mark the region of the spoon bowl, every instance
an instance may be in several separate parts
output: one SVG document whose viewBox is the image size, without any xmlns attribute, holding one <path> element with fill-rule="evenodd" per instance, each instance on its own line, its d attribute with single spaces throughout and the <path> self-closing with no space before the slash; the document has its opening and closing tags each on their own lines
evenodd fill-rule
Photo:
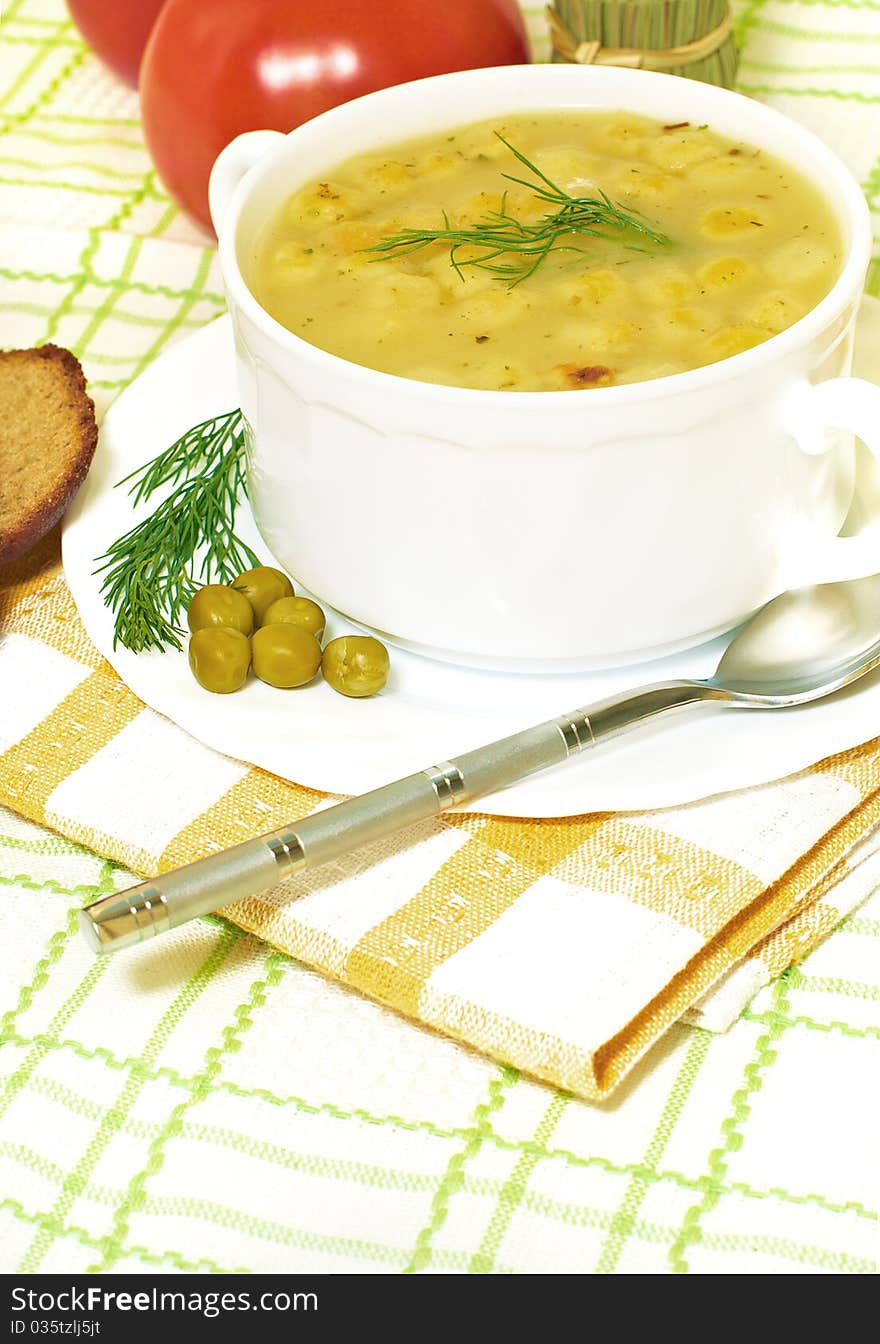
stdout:
<svg viewBox="0 0 880 1344">
<path fill-rule="evenodd" d="M 823 697 L 863 676 L 880 664 L 880 574 L 866 578 L 812 586 L 786 592 L 769 603 L 737 631 L 708 684 L 774 708 L 796 704 Z"/>
</svg>

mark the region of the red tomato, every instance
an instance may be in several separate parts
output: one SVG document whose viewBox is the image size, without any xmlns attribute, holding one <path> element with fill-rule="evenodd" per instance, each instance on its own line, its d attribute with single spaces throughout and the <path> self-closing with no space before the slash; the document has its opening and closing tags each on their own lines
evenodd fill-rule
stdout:
<svg viewBox="0 0 880 1344">
<path fill-rule="evenodd" d="M 165 0 L 67 0 L 72 19 L 84 39 L 104 63 L 130 85 L 137 87 L 139 66 L 148 37 Z"/>
<path fill-rule="evenodd" d="M 447 71 L 526 62 L 529 58 L 523 20 L 516 0 L 446 0 L 432 5 L 423 0 L 381 0 L 381 4 L 342 0 L 323 5 L 307 0 L 167 0 L 144 55 L 141 83 L 143 124 L 148 145 L 164 185 L 185 209 L 210 228 L 206 190 L 211 166 L 219 151 L 240 132 L 264 128 L 286 131 L 340 103 L 379 88 Z"/>
</svg>

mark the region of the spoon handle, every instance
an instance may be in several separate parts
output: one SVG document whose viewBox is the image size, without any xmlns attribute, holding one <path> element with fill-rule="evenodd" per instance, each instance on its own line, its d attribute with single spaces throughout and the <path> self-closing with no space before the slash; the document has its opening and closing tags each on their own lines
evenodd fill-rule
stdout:
<svg viewBox="0 0 880 1344">
<path fill-rule="evenodd" d="M 657 684 L 565 714 L 313 814 L 293 824 L 219 852 L 124 891 L 107 895 L 84 909 L 79 916 L 83 932 L 95 952 L 109 952 L 136 944 L 192 919 L 253 896 L 297 872 L 341 858 L 356 849 L 575 756 L 595 744 L 670 709 L 723 695 L 701 682 L 679 681 Z"/>
</svg>

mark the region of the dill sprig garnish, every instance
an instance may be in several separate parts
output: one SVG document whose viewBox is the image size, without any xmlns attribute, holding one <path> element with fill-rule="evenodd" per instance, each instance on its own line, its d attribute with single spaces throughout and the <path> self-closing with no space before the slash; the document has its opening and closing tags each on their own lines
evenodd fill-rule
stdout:
<svg viewBox="0 0 880 1344">
<path fill-rule="evenodd" d="M 364 250 L 380 254 L 374 260 L 381 261 L 409 255 L 435 243 L 448 244 L 450 264 L 462 280 L 464 267 L 476 267 L 506 279 L 512 288 L 531 276 L 553 251 L 585 251 L 568 240 L 573 236 L 589 236 L 606 240 L 620 234 L 630 238 L 621 244 L 629 250 L 646 251 L 635 239 L 640 238 L 656 247 L 669 244 L 669 238 L 646 223 L 640 212 L 625 209 L 600 190 L 596 196 L 571 196 L 496 130 L 495 134 L 534 178 L 530 180 L 505 172 L 503 179 L 524 187 L 551 208 L 535 222 L 521 222 L 507 210 L 508 191 L 502 195 L 500 210 L 488 212 L 472 226 L 454 226 L 446 211 L 442 211 L 443 226 L 435 229 L 405 228 Z M 462 249 L 475 249 L 477 254 L 461 257 Z M 500 260 L 513 254 L 521 260 Z"/>
<path fill-rule="evenodd" d="M 135 507 L 165 485 L 174 487 L 150 515 L 111 545 L 97 560 L 96 574 L 104 574 L 101 591 L 115 616 L 114 648 L 119 644 L 137 653 L 148 649 L 181 648 L 182 617 L 197 586 L 208 582 L 228 583 L 244 570 L 260 563 L 253 550 L 233 532 L 237 503 L 247 493 L 244 472 L 244 439 L 241 412 L 237 409 L 197 424 L 156 457 L 116 484 L 127 485 Z"/>
</svg>

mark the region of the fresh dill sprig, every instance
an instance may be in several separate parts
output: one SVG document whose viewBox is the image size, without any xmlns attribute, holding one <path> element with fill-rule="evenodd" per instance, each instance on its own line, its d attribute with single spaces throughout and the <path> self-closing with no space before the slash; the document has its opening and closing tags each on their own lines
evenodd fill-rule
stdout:
<svg viewBox="0 0 880 1344">
<path fill-rule="evenodd" d="M 245 569 L 260 563 L 256 554 L 233 532 L 237 503 L 247 493 L 244 472 L 244 439 L 241 411 L 235 410 L 197 424 L 156 457 L 116 484 L 127 485 L 135 507 L 165 485 L 173 488 L 150 515 L 116 541 L 96 561 L 96 574 L 104 574 L 101 591 L 115 616 L 114 648 L 120 644 L 135 652 L 181 646 L 182 617 L 196 588 L 204 582 L 228 583 Z"/>
<path fill-rule="evenodd" d="M 486 270 L 508 281 L 511 288 L 533 275 L 552 251 L 584 251 L 574 243 L 565 241 L 572 236 L 589 236 L 608 240 L 616 234 L 630 238 L 621 242 L 628 250 L 645 251 L 636 239 L 655 246 L 668 245 L 669 238 L 647 224 L 639 212 L 625 209 L 600 190 L 597 196 L 571 196 L 496 130 L 499 139 L 533 177 L 533 181 L 504 172 L 503 179 L 529 189 L 533 195 L 551 208 L 535 222 L 524 222 L 511 215 L 507 206 L 508 192 L 503 193 L 500 210 L 489 212 L 471 226 L 453 226 L 446 211 L 442 211 L 443 226 L 435 229 L 405 228 L 363 251 L 377 253 L 376 262 L 409 255 L 435 243 L 449 244 L 450 264 L 462 280 L 465 266 Z M 475 255 L 461 256 L 462 249 L 476 249 Z M 513 254 L 521 260 L 501 260 Z"/>
</svg>

